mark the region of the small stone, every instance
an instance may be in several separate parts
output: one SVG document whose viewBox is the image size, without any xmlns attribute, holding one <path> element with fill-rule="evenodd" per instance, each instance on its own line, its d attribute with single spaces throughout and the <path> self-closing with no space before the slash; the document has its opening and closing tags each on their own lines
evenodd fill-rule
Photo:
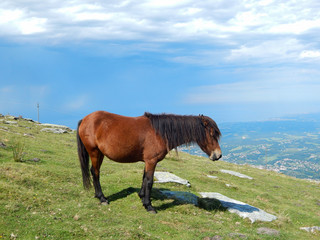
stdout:
<svg viewBox="0 0 320 240">
<path fill-rule="evenodd" d="M 234 171 L 222 169 L 220 170 L 222 173 L 226 173 L 231 175 L 236 176 L 240 178 L 244 178 L 252 180 L 253 178 L 244 174 L 239 173 Z"/>
<path fill-rule="evenodd" d="M 160 172 L 156 171 L 154 174 L 154 177 L 158 180 L 154 182 L 157 183 L 163 183 L 172 182 L 182 184 L 188 186 L 186 187 L 190 187 L 191 186 L 188 180 L 183 179 L 171 173 L 167 172 Z"/>
<path fill-rule="evenodd" d="M 208 236 L 203 238 L 202 240 L 222 240 L 223 239 L 222 236 L 218 235 L 214 235 L 216 236 L 210 237 Z"/>
<path fill-rule="evenodd" d="M 36 162 L 40 162 L 41 159 L 39 158 L 32 158 L 34 159 L 30 159 L 30 161 Z"/>
<path fill-rule="evenodd" d="M 320 231 L 320 227 L 318 226 L 314 226 L 312 227 L 303 227 L 299 228 L 302 230 L 306 230 L 305 231 L 313 233 L 317 231 Z"/>
<path fill-rule="evenodd" d="M 264 227 L 261 227 L 257 229 L 257 233 L 260 234 L 269 235 L 276 236 L 277 236 L 281 233 L 277 230 L 273 229 Z"/>
<path fill-rule="evenodd" d="M 6 144 L 2 142 L 0 142 L 0 147 L 2 148 L 6 148 Z"/>
<path fill-rule="evenodd" d="M 213 179 L 217 179 L 219 177 L 216 176 L 208 175 L 206 176 Z"/>
<path fill-rule="evenodd" d="M 78 221 L 80 218 L 81 217 L 77 214 L 72 218 L 76 221 Z"/>
<path fill-rule="evenodd" d="M 57 134 L 68 133 L 68 131 L 64 129 L 54 128 L 44 128 L 39 131 L 44 132 L 53 133 Z"/>
<path fill-rule="evenodd" d="M 17 235 L 13 233 L 10 234 L 10 239 L 16 239 L 17 237 Z"/>
<path fill-rule="evenodd" d="M 3 121 L 4 124 L 15 125 L 18 123 L 15 121 Z"/>
<path fill-rule="evenodd" d="M 233 239 L 247 239 L 247 236 L 245 234 L 237 233 L 230 233 L 229 236 Z"/>
</svg>

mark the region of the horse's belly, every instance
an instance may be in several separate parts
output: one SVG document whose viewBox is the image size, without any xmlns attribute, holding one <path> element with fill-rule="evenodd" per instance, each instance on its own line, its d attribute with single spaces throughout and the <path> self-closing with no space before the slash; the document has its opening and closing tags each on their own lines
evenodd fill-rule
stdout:
<svg viewBox="0 0 320 240">
<path fill-rule="evenodd" d="M 140 147 L 134 146 L 109 146 L 102 149 L 101 148 L 103 154 L 111 160 L 122 163 L 130 163 L 134 162 L 143 161 L 143 151 Z"/>
</svg>

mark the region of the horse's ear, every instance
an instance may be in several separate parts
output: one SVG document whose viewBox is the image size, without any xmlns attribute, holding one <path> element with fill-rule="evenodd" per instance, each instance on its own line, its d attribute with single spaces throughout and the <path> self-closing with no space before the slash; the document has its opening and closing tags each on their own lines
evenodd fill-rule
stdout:
<svg viewBox="0 0 320 240">
<path fill-rule="evenodd" d="M 208 125 L 208 120 L 201 114 L 202 115 L 198 115 L 201 117 L 202 123 L 204 126 L 205 127 L 209 126 Z"/>
</svg>

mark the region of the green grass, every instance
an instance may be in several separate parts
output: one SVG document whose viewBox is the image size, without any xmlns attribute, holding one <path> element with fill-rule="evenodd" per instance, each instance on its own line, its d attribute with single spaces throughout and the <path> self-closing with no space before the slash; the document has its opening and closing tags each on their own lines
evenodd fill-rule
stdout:
<svg viewBox="0 0 320 240">
<path fill-rule="evenodd" d="M 308 233 L 298 228 L 308 226 L 320 226 L 320 184 L 290 177 L 270 171 L 256 169 L 246 165 L 235 165 L 221 161 L 213 162 L 206 158 L 192 156 L 180 152 L 178 158 L 173 152 L 157 165 L 157 171 L 169 171 L 190 181 L 191 187 L 170 183 L 166 184 L 155 183 L 151 200 L 159 213 L 155 215 L 147 213 L 143 207 L 137 193 L 142 180 L 143 163 L 121 164 L 105 159 L 101 171 L 101 183 L 105 195 L 109 197 L 110 204 L 106 206 L 100 204 L 93 196 L 93 190 L 87 191 L 83 190 L 81 173 L 77 157 L 75 133 L 61 134 L 42 133 L 39 125 L 18 119 L 18 126 L 3 124 L 0 117 L 0 141 L 8 147 L 0 149 L 0 239 L 9 239 L 12 233 L 19 239 L 201 239 L 218 235 L 226 239 L 233 239 L 229 233 L 241 233 L 246 235 L 248 239 L 319 239 L 320 233 Z M 199 196 L 198 192 L 210 191 L 219 193 L 262 209 L 269 213 L 276 215 L 278 219 L 272 222 L 256 222 L 252 224 L 249 219 L 243 219 L 220 208 L 200 207 L 166 198 L 159 193 L 161 189 L 190 192 Z M 24 144 L 23 162 L 14 162 L 12 151 L 17 137 L 21 137 Z M 254 180 L 242 179 L 220 172 L 221 168 L 240 172 L 252 176 Z M 260 227 L 268 227 L 281 231 L 279 236 L 258 235 L 256 230 Z M 216 175 L 218 179 L 210 179 L 205 175 Z M 41 158 L 39 162 L 29 161 L 34 158 Z M 233 187 L 226 187 L 228 183 Z"/>
</svg>

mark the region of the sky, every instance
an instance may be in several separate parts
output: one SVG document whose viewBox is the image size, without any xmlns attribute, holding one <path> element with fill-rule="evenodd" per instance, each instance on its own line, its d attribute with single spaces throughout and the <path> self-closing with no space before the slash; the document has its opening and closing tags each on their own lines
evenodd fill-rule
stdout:
<svg viewBox="0 0 320 240">
<path fill-rule="evenodd" d="M 63 124 L 75 128 L 78 121 L 93 111 L 102 110 L 129 116 L 140 116 L 146 111 L 153 113 L 202 114 L 209 116 L 218 122 L 258 121 L 285 117 L 293 114 L 320 113 L 320 2 L 316 0 L 211 0 L 206 1 L 174 0 L 115 0 L 103 1 L 81 0 L 77 1 L 61 0 L 1 0 L 0 5 L 0 113 L 37 119 L 37 103 L 39 107 L 40 122 Z"/>
</svg>

